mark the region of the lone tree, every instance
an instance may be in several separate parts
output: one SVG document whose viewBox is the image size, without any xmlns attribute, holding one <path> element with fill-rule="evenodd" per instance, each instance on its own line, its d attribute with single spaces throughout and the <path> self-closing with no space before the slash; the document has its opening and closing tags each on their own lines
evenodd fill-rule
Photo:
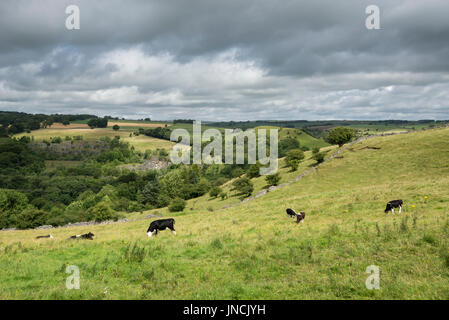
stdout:
<svg viewBox="0 0 449 320">
<path fill-rule="evenodd" d="M 120 126 L 116 124 L 112 127 L 114 131 L 118 131 L 120 128 Z"/>
<path fill-rule="evenodd" d="M 338 127 L 329 132 L 327 139 L 329 143 L 334 144 L 338 144 L 340 148 L 342 146 L 353 138 L 355 133 L 354 129 L 345 127 Z"/>
</svg>

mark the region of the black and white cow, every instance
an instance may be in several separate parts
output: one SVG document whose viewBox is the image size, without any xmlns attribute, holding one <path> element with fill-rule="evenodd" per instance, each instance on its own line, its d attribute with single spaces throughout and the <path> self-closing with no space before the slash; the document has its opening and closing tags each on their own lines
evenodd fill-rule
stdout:
<svg viewBox="0 0 449 320">
<path fill-rule="evenodd" d="M 301 222 L 303 223 L 305 218 L 305 214 L 304 212 L 300 212 L 298 215 L 293 209 L 289 208 L 287 210 L 286 208 L 286 213 L 291 217 L 296 217 L 297 221 L 296 221 L 297 223 Z"/>
<path fill-rule="evenodd" d="M 90 232 L 89 233 L 80 235 L 75 235 L 70 237 L 69 239 L 84 239 L 93 240 L 93 238 L 94 234 Z"/>
<path fill-rule="evenodd" d="M 300 223 L 298 222 L 304 223 L 305 216 L 305 212 L 301 212 L 295 216 L 297 217 L 296 223 Z"/>
<path fill-rule="evenodd" d="M 296 217 L 297 214 L 296 213 L 293 209 L 289 208 L 287 208 L 286 211 L 287 215 L 288 215 L 292 218 Z"/>
<path fill-rule="evenodd" d="M 53 239 L 53 237 L 50 233 L 49 235 L 41 236 L 37 236 L 36 239 L 46 238 Z"/>
<path fill-rule="evenodd" d="M 385 213 L 386 213 L 391 210 L 391 211 L 394 215 L 394 210 L 395 208 L 399 208 L 399 213 L 401 213 L 402 209 L 403 201 L 401 200 L 392 200 L 394 201 L 389 201 L 386 206 Z"/>
<path fill-rule="evenodd" d="M 171 230 L 174 235 L 176 235 L 176 230 L 175 232 L 174 225 L 175 221 L 173 218 L 163 219 L 152 221 L 147 231 L 147 233 L 148 237 L 152 237 L 153 234 L 157 235 L 158 231 L 161 231 L 166 229 L 167 228 Z"/>
</svg>

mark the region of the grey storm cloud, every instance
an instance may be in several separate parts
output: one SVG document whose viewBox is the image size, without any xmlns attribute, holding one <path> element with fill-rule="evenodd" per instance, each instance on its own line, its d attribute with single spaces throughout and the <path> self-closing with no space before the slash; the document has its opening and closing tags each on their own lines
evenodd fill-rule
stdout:
<svg viewBox="0 0 449 320">
<path fill-rule="evenodd" d="M 45 0 L 36 1 L 6 0 L 0 3 L 0 110 L 52 113 L 89 113 L 134 118 L 150 116 L 154 119 L 190 118 L 206 120 L 301 119 L 449 119 L 449 2 L 445 0 L 414 1 L 410 0 L 340 0 L 301 1 L 247 0 L 234 1 L 186 0 L 117 1 Z M 80 8 L 81 29 L 70 31 L 65 28 L 65 8 L 73 3 Z M 365 8 L 372 3 L 380 8 L 380 30 L 368 30 L 365 26 Z"/>
</svg>

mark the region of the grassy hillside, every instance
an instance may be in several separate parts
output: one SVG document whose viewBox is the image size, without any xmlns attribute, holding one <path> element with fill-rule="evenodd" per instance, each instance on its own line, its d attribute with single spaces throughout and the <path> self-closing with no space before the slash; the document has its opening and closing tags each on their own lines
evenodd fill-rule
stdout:
<svg viewBox="0 0 449 320">
<path fill-rule="evenodd" d="M 265 130 L 274 129 L 278 129 L 278 135 L 279 139 L 283 139 L 287 137 L 291 137 L 298 140 L 299 144 L 313 150 L 314 147 L 318 147 L 320 148 L 329 146 L 329 144 L 323 140 L 314 138 L 300 129 L 287 128 L 283 128 L 274 126 L 260 126 L 253 128 L 246 128 L 242 126 L 242 130 L 254 129 L 256 132 L 260 129 L 267 129 Z M 172 129 L 185 129 L 192 135 L 192 124 L 176 124 L 170 127 Z M 208 129 L 217 129 L 223 134 L 225 133 L 225 129 L 220 127 L 216 127 L 208 126 L 207 123 L 201 125 L 202 132 Z"/>
<path fill-rule="evenodd" d="M 279 132 L 279 139 L 282 139 L 288 137 L 295 138 L 300 144 L 300 146 L 304 146 L 310 149 L 312 149 L 315 147 L 322 148 L 328 146 L 329 146 L 329 144 L 323 140 L 315 138 L 303 131 L 298 129 L 286 128 L 281 128 Z"/>
<path fill-rule="evenodd" d="M 449 161 L 449 128 L 392 136 L 375 138 L 356 144 L 342 153 L 343 158 L 331 160 L 303 179 L 239 206 L 218 210 L 229 200 L 211 200 L 207 197 L 189 201 L 185 212 L 176 216 L 177 236 L 165 231 L 155 238 L 148 239 L 145 232 L 150 220 L 143 219 L 126 223 L 54 229 L 0 232 L 0 298 L 69 299 L 77 298 L 100 299 L 312 299 L 449 299 Z M 81 290 L 66 290 L 66 269 L 70 264 L 80 267 Z M 380 266 L 380 290 L 369 290 L 365 288 L 366 268 L 371 265 Z M 402 215 L 388 215 L 383 212 L 386 201 L 403 198 L 405 205 Z M 307 212 L 306 223 L 298 225 L 284 213 L 287 207 Z M 91 231 L 97 236 L 94 241 L 64 240 L 71 235 Z M 53 233 L 54 240 L 34 240 L 36 235 Z M 290 173 L 282 169 L 284 182 L 300 173 Z M 312 160 L 306 160 L 299 170 L 308 170 Z M 260 188 L 263 177 L 254 182 Z M 380 150 L 367 149 L 366 146 L 377 146 Z M 210 205 L 214 211 L 204 210 Z M 163 209 L 158 212 L 168 216 Z"/>
</svg>

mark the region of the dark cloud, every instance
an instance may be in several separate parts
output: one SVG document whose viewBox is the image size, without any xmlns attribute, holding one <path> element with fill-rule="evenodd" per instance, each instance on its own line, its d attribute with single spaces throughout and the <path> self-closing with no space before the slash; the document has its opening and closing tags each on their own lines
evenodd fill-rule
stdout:
<svg viewBox="0 0 449 320">
<path fill-rule="evenodd" d="M 445 0 L 414 1 L 410 0 L 378 0 L 375 4 L 381 8 L 381 30 L 366 30 L 365 25 L 365 9 L 372 1 L 359 0 L 283 1 L 230 0 L 226 1 L 188 0 L 117 1 L 51 0 L 35 1 L 8 0 L 0 2 L 0 109 L 33 112 L 85 112 L 133 117 L 152 115 L 156 120 L 185 117 L 209 120 L 288 119 L 314 119 L 449 118 L 448 92 L 449 86 L 449 3 Z M 65 8 L 71 4 L 79 5 L 81 12 L 81 29 L 76 31 L 65 30 Z"/>
</svg>

